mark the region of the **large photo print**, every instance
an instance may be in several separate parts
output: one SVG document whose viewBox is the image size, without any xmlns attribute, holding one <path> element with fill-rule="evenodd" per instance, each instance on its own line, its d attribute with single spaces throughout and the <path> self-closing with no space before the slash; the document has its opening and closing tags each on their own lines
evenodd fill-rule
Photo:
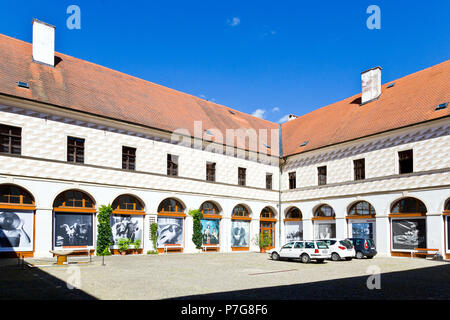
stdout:
<svg viewBox="0 0 450 320">
<path fill-rule="evenodd" d="M 373 231 L 374 224 L 370 222 L 365 222 L 361 223 L 352 223 L 352 238 L 374 239 L 374 229 Z"/>
<path fill-rule="evenodd" d="M 219 243 L 219 230 L 220 220 L 216 219 L 203 219 L 202 221 L 201 219 L 202 231 L 202 238 L 203 244 L 208 245 L 218 245 Z"/>
<path fill-rule="evenodd" d="M 334 223 L 315 223 L 314 229 L 315 235 L 315 239 L 319 240 L 320 239 L 325 239 L 336 238 L 336 224 Z"/>
<path fill-rule="evenodd" d="M 63 213 L 56 213 L 54 223 L 55 247 L 77 246 L 92 247 L 93 245 L 93 214 Z"/>
<path fill-rule="evenodd" d="M 183 244 L 183 225 L 184 219 L 182 218 L 162 217 L 158 217 L 158 230 L 157 247 L 163 247 L 167 244 Z"/>
<path fill-rule="evenodd" d="M 426 248 L 426 228 L 425 219 L 398 219 L 400 220 L 394 219 L 392 222 L 392 230 L 393 238 L 392 236 L 393 246 L 393 250 L 413 250 L 416 248 Z"/>
<path fill-rule="evenodd" d="M 0 252 L 15 251 L 33 251 L 33 225 L 34 221 L 33 216 L 33 212 L 4 211 L 0 211 Z"/>
<path fill-rule="evenodd" d="M 285 223 L 285 228 L 286 240 L 287 242 L 292 241 L 296 241 L 303 240 L 303 226 L 302 222 L 294 221 L 288 221 L 286 222 Z"/>
<path fill-rule="evenodd" d="M 143 216 L 139 215 L 111 215 L 111 226 L 114 246 L 116 247 L 119 240 L 123 238 L 131 240 L 133 242 L 140 240 L 142 245 L 143 231 Z"/>
<path fill-rule="evenodd" d="M 233 220 L 232 223 L 232 229 L 231 246 L 234 247 L 249 247 L 249 238 L 250 226 L 250 222 L 248 221 Z"/>
</svg>

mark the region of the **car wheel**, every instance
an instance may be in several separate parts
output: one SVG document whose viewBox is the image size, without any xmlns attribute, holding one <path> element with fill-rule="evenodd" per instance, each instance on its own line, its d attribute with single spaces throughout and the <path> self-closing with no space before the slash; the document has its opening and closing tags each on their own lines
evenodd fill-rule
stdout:
<svg viewBox="0 0 450 320">
<path fill-rule="evenodd" d="M 316 262 L 319 263 L 323 263 L 324 261 L 324 259 L 316 259 Z"/>
<path fill-rule="evenodd" d="M 279 260 L 280 258 L 279 254 L 275 252 L 274 251 L 271 255 L 272 260 Z"/>
<path fill-rule="evenodd" d="M 302 254 L 300 257 L 302 263 L 309 263 L 310 261 L 310 257 L 306 254 Z"/>
<path fill-rule="evenodd" d="M 362 252 L 358 251 L 356 254 L 356 258 L 358 259 L 362 259 L 364 256 Z"/>
<path fill-rule="evenodd" d="M 332 253 L 331 258 L 332 261 L 338 261 L 342 259 L 340 257 L 339 254 L 336 253 Z"/>
</svg>

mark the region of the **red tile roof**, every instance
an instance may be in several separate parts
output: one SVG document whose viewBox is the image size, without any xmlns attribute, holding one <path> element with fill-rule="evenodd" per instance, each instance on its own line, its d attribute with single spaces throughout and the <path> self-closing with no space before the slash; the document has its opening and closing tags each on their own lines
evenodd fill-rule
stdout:
<svg viewBox="0 0 450 320">
<path fill-rule="evenodd" d="M 440 111 L 435 111 L 436 106 L 445 102 L 450 102 L 450 60 L 382 85 L 382 93 L 378 100 L 360 106 L 361 93 L 311 112 L 288 122 L 282 124 L 282 135 L 283 155 L 286 156 L 304 152 L 327 146 L 418 123 L 450 115 L 450 106 Z M 307 145 L 303 147 L 299 146 L 305 141 L 309 141 Z M 386 88 L 392 82 L 396 82 L 392 88 Z"/>
<path fill-rule="evenodd" d="M 159 85 L 63 54 L 55 53 L 60 60 L 54 68 L 32 62 L 32 45 L 28 43 L 0 34 L 0 93 L 37 101 L 106 117 L 125 121 L 171 132 L 177 129 L 186 128 L 194 136 L 194 121 L 202 121 L 203 130 L 214 128 L 219 129 L 223 135 L 223 141 L 226 142 L 226 129 L 254 129 L 258 133 L 259 129 L 267 129 L 269 142 L 262 141 L 259 151 L 264 152 L 268 149 L 262 144 L 270 144 L 270 130 L 280 128 L 277 124 L 234 110 L 234 114 L 229 113 L 230 108 L 223 106 Z M 29 90 L 17 87 L 17 81 L 27 82 L 31 86 Z M 278 155 L 278 146 L 271 146 L 267 153 Z M 249 145 L 250 150 L 256 150 Z"/>
<path fill-rule="evenodd" d="M 236 110 L 231 115 L 229 108 L 165 87 L 94 64 L 59 53 L 55 54 L 60 60 L 54 68 L 32 62 L 32 45 L 0 34 L 0 93 L 33 100 L 171 132 L 180 128 L 186 128 L 193 134 L 194 121 L 202 121 L 203 129 L 218 128 L 222 133 L 225 142 L 227 129 L 247 128 L 256 130 L 265 129 L 269 131 L 268 136 L 270 148 L 268 151 L 263 145 L 265 141 L 259 141 L 259 151 L 266 151 L 273 155 L 278 155 L 277 146 L 271 145 L 270 138 L 270 129 L 278 129 L 278 124 L 258 118 Z M 439 104 L 450 101 L 450 59 L 445 62 L 396 80 L 393 88 L 387 88 L 388 83 L 382 86 L 382 94 L 378 100 L 360 106 L 361 93 L 304 115 L 282 125 L 283 156 L 287 156 L 362 137 L 450 115 L 450 107 L 436 112 L 435 107 Z M 17 81 L 28 82 L 30 90 L 17 87 Z M 303 141 L 309 141 L 305 147 L 299 147 Z M 247 145 L 247 149 L 255 151 L 254 147 Z"/>
</svg>

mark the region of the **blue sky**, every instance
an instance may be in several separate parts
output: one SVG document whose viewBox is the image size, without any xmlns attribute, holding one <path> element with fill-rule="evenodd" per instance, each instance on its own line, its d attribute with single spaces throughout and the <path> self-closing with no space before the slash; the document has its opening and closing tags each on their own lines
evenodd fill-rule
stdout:
<svg viewBox="0 0 450 320">
<path fill-rule="evenodd" d="M 357 0 L 335 1 L 236 1 L 232 0 L 176 1 L 115 1 L 109 0 L 85 1 L 80 0 L 64 1 L 27 0 L 26 3 L 18 1 L 2 1 L 0 13 L 0 33 L 30 42 L 32 35 L 31 20 L 35 18 L 56 25 L 56 50 L 89 61 L 252 114 L 259 109 L 259 115 L 276 123 L 289 113 L 300 115 L 360 92 L 361 88 L 360 71 L 379 65 L 383 68 L 382 79 L 384 83 L 447 60 L 450 54 L 450 1 L 441 0 L 415 1 L 397 0 L 393 1 Z M 68 5 L 77 4 L 81 10 L 81 30 L 69 30 L 66 25 Z M 371 30 L 365 25 L 369 15 L 365 10 L 371 5 L 378 5 L 381 11 L 381 30 Z"/>
</svg>

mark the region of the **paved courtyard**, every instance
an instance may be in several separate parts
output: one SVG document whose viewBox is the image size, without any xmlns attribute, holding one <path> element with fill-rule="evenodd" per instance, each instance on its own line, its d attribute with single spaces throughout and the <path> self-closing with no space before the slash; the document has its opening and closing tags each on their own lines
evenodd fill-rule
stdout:
<svg viewBox="0 0 450 320">
<path fill-rule="evenodd" d="M 101 258 L 95 256 L 90 264 L 71 264 L 67 266 L 45 266 L 22 269 L 14 259 L 0 261 L 0 298 L 5 299 L 199 299 L 446 299 L 450 299 L 450 263 L 420 259 L 377 257 L 371 260 L 360 260 L 304 264 L 293 261 L 271 261 L 265 254 L 253 253 L 236 253 L 232 254 L 210 253 L 182 254 L 127 256 L 111 256 L 105 258 L 106 266 L 102 266 Z M 381 289 L 368 290 L 366 283 L 369 276 L 368 269 L 380 270 Z M 26 259 L 28 263 L 40 265 L 53 263 L 55 259 Z M 66 281 L 76 284 L 78 279 L 79 290 L 68 290 Z M 69 262 L 86 261 L 86 258 L 69 258 Z"/>
</svg>

